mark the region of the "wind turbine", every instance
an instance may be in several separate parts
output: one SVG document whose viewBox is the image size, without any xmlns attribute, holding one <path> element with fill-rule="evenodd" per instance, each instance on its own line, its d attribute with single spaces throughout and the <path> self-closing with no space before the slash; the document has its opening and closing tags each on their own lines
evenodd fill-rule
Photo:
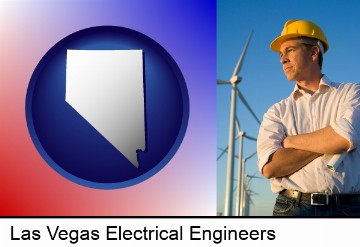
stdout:
<svg viewBox="0 0 360 247">
<path fill-rule="evenodd" d="M 245 201 L 246 199 L 248 187 L 247 180 L 245 172 L 245 166 L 247 161 L 257 154 L 257 152 L 254 152 L 254 153 L 244 159 L 241 160 L 241 166 L 239 162 L 238 173 L 238 187 L 239 189 L 237 194 L 236 203 L 236 210 L 237 216 L 244 216 Z"/>
<path fill-rule="evenodd" d="M 232 192 L 233 186 L 234 157 L 235 137 L 235 128 L 236 106 L 236 95 L 238 95 L 240 99 L 260 125 L 260 122 L 240 91 L 237 87 L 237 84 L 241 82 L 242 78 L 238 75 L 242 66 L 246 52 L 252 36 L 253 34 L 253 30 L 250 34 L 243 50 L 236 65 L 232 75 L 229 81 L 221 80 L 217 80 L 217 84 L 221 84 L 225 85 L 230 84 L 232 87 L 231 95 L 230 112 L 229 134 L 228 147 L 228 152 L 227 171 L 226 182 L 225 201 L 224 216 L 232 216 L 232 210 L 233 194 Z M 239 153 L 239 160 L 242 161 L 242 153 Z"/>
<path fill-rule="evenodd" d="M 258 195 L 258 193 L 250 189 L 251 183 L 253 178 L 258 179 L 263 179 L 263 177 L 259 177 L 254 175 L 258 172 L 256 172 L 252 175 L 249 175 L 245 174 L 246 182 L 246 191 L 245 195 L 246 195 L 244 199 L 243 205 L 244 209 L 243 210 L 245 216 L 249 216 L 249 205 L 252 204 L 253 204 L 253 202 L 251 198 L 252 195 Z M 251 179 L 246 179 L 249 178 Z"/>
</svg>

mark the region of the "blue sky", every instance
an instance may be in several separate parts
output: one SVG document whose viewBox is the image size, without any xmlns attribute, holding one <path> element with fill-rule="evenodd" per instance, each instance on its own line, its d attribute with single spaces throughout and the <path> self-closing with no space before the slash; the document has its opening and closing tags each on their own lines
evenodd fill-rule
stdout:
<svg viewBox="0 0 360 247">
<path fill-rule="evenodd" d="M 243 79 L 238 87 L 260 120 L 271 105 L 287 97 L 294 88 L 294 82 L 287 81 L 279 62 L 279 55 L 269 49 L 270 42 L 281 33 L 284 23 L 290 19 L 304 19 L 312 21 L 318 24 L 326 34 L 330 47 L 324 57 L 323 72 L 332 80 L 338 82 L 347 81 L 360 82 L 360 69 L 357 59 L 360 54 L 359 48 L 360 38 L 359 32 L 360 20 L 358 16 L 360 5 L 359 1 L 320 0 L 272 1 L 250 0 L 217 0 L 217 79 L 229 80 L 248 37 L 251 31 L 254 31 L 240 74 Z M 231 89 L 229 85 L 217 85 L 217 148 L 226 148 L 228 144 L 228 135 L 230 100 L 230 93 Z M 252 197 L 253 203 L 250 210 L 250 215 L 266 216 L 271 214 L 276 195 L 271 194 L 269 180 L 265 179 L 254 179 L 251 184 L 251 189 L 259 194 Z M 241 130 L 250 136 L 257 137 L 259 126 L 252 116 L 238 99 L 237 108 L 237 115 L 239 119 Z M 218 195 L 217 205 L 218 211 L 222 212 L 224 207 L 224 199 L 227 158 L 225 154 L 217 163 Z M 260 175 L 257 171 L 257 156 L 248 160 L 245 167 L 246 173 L 250 175 Z M 246 158 L 256 151 L 256 142 L 245 139 L 243 157 Z M 222 152 L 218 149 L 218 155 Z"/>
</svg>

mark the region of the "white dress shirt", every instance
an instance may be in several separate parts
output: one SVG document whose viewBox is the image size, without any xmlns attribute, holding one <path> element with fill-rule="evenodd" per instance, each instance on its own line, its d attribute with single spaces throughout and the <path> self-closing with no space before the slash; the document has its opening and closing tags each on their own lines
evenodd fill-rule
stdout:
<svg viewBox="0 0 360 247">
<path fill-rule="evenodd" d="M 332 194 L 349 193 L 360 193 L 360 148 L 356 148 L 360 145 L 360 85 L 355 83 L 336 83 L 332 82 L 324 75 L 320 82 L 319 89 L 312 94 L 307 93 L 296 85 L 294 90 L 289 97 L 272 106 L 264 115 L 263 121 L 260 127 L 257 144 L 258 154 L 258 165 L 261 173 L 263 167 L 268 161 L 271 154 L 283 147 L 282 142 L 285 137 L 313 132 L 330 125 L 338 134 L 347 139 L 350 143 L 350 147 L 347 154 L 342 162 L 335 172 L 331 171 L 326 165 L 330 154 L 323 155 L 317 158 L 298 171 L 288 176 L 277 178 L 272 178 L 270 182 L 273 193 L 278 193 L 284 189 L 295 190 L 309 193 L 316 192 L 320 192 Z"/>
</svg>

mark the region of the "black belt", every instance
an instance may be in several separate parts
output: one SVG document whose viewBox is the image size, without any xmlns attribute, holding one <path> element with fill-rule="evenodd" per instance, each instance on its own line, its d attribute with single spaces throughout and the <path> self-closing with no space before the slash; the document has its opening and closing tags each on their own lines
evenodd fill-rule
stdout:
<svg viewBox="0 0 360 247">
<path fill-rule="evenodd" d="M 279 193 L 280 195 L 296 200 L 297 202 L 298 203 L 302 201 L 306 201 L 312 205 L 320 205 L 341 204 L 352 204 L 356 203 L 360 204 L 360 195 L 358 194 L 343 194 L 331 195 L 323 193 L 303 193 L 298 191 L 290 190 L 284 190 Z"/>
</svg>

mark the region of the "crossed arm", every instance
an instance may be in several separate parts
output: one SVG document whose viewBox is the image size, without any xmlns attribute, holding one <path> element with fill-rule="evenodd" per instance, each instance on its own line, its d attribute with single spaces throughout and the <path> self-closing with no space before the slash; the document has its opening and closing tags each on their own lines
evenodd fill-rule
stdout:
<svg viewBox="0 0 360 247">
<path fill-rule="evenodd" d="M 262 173 L 266 178 L 281 177 L 292 174 L 306 165 L 316 158 L 325 154 L 338 153 L 342 153 L 350 148 L 350 142 L 335 132 L 332 127 L 329 126 L 311 133 L 291 136 L 286 137 L 283 141 L 283 148 L 279 149 L 271 155 L 268 161 L 263 168 Z"/>
</svg>

